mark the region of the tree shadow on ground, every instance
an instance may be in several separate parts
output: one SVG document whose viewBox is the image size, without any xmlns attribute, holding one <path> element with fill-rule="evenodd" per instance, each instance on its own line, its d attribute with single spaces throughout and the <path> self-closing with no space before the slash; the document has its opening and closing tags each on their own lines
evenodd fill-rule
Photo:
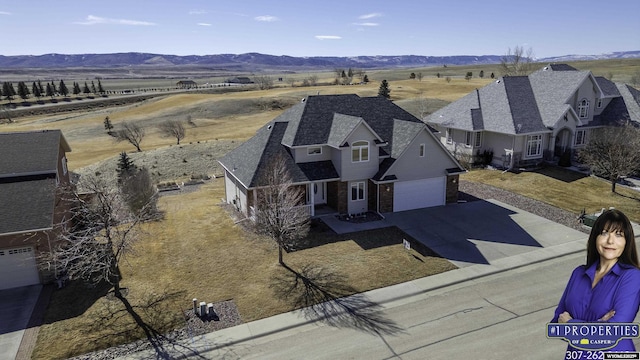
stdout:
<svg viewBox="0 0 640 360">
<path fill-rule="evenodd" d="M 100 299 L 107 295 L 112 286 L 104 282 L 93 285 L 89 285 L 81 281 L 68 281 L 64 287 L 53 291 L 43 322 L 48 324 L 76 317 L 82 315 Z"/>
<path fill-rule="evenodd" d="M 145 294 L 139 302 L 131 303 L 125 296 L 117 297 L 112 293 L 106 295 L 107 299 L 99 315 L 82 329 L 83 333 L 87 334 L 87 340 L 97 342 L 104 347 L 118 346 L 118 350 L 111 349 L 103 350 L 110 353 L 115 352 L 124 355 L 134 352 L 153 350 L 155 359 L 195 358 L 203 358 L 196 349 L 190 347 L 184 339 L 180 338 L 180 333 L 169 331 L 175 327 L 173 315 L 177 309 L 171 309 L 170 305 L 185 297 L 183 292 L 165 293 L 157 294 Z M 131 342 L 132 339 L 141 339 L 136 341 Z"/>
<path fill-rule="evenodd" d="M 547 166 L 534 170 L 533 172 L 565 182 L 570 183 L 581 179 L 589 176 L 590 175 L 580 172 L 569 169 L 556 166 Z"/>
<path fill-rule="evenodd" d="M 286 272 L 282 272 L 273 279 L 272 287 L 277 297 L 288 302 L 296 309 L 301 309 L 307 319 L 317 319 L 331 326 L 342 328 L 350 328 L 378 335 L 392 335 L 404 332 L 404 329 L 391 320 L 386 318 L 382 310 L 382 306 L 368 299 L 366 295 L 359 293 L 351 286 L 345 282 L 346 276 L 317 265 L 306 265 L 298 272 L 285 265 Z"/>
</svg>

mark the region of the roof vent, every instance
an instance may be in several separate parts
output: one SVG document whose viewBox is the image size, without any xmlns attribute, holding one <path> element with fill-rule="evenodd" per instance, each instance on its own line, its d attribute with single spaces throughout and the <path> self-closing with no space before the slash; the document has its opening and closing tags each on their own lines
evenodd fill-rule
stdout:
<svg viewBox="0 0 640 360">
<path fill-rule="evenodd" d="M 267 126 L 267 129 L 270 130 L 272 129 L 272 124 L 271 124 Z"/>
<path fill-rule="evenodd" d="M 547 71 L 549 68 L 550 67 L 546 66 L 543 68 L 543 71 Z"/>
<path fill-rule="evenodd" d="M 496 83 L 501 83 L 501 80 L 497 80 Z"/>
<path fill-rule="evenodd" d="M 306 100 L 306 98 L 302 98 L 301 102 L 304 103 Z"/>
</svg>

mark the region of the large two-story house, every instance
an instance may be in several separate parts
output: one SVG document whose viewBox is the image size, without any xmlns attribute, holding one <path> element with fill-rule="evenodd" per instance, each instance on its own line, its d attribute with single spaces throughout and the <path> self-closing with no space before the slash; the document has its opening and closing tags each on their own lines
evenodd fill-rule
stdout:
<svg viewBox="0 0 640 360">
<path fill-rule="evenodd" d="M 55 244 L 56 225 L 62 222 L 68 210 L 67 202 L 62 198 L 58 189 L 69 184 L 70 178 L 67 166 L 66 153 L 72 151 L 60 130 L 47 130 L 42 131 L 7 133 L 0 133 L 0 219 L 0 290 L 10 288 L 49 282 L 56 277 L 56 269 L 48 263 L 41 260 L 41 255 L 51 250 Z"/>
<path fill-rule="evenodd" d="M 235 205 L 238 210 L 251 218 L 257 199 L 257 189 L 263 186 L 261 173 L 270 160 L 277 156 L 285 158 L 295 185 L 303 186 L 306 193 L 306 205 L 314 217 L 316 207 L 321 205 L 341 214 L 361 214 L 370 211 L 381 213 L 435 206 L 457 201 L 458 175 L 465 171 L 434 135 L 433 130 L 419 119 L 382 97 L 360 97 L 356 95 L 319 95 L 307 97 L 258 130 L 255 135 L 219 160 L 225 171 L 226 201 Z"/>
<path fill-rule="evenodd" d="M 613 82 L 603 77 L 596 77 L 589 71 L 580 71 L 566 64 L 550 64 L 528 76 L 512 76 L 500 78 L 487 86 L 476 90 L 428 116 L 425 121 L 438 130 L 441 143 L 459 159 L 465 159 L 471 163 L 479 162 L 483 153 L 494 154 L 490 161 L 493 165 L 504 168 L 521 167 L 559 159 L 564 156 L 571 161 L 576 150 L 586 146 L 592 130 L 605 126 L 617 126 L 627 121 L 640 122 L 640 92 L 630 86 Z"/>
</svg>

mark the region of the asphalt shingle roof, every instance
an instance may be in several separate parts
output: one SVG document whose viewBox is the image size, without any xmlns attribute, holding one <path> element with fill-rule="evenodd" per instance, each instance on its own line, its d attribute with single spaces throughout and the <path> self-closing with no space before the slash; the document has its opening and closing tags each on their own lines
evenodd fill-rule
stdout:
<svg viewBox="0 0 640 360">
<path fill-rule="evenodd" d="M 600 116 L 596 116 L 589 126 L 595 126 L 606 123 L 612 117 L 619 117 L 627 111 L 633 121 L 640 121 L 640 111 L 638 91 L 628 86 L 614 83 L 602 77 L 593 77 L 589 71 L 581 71 L 565 64 L 552 64 L 527 76 L 515 76 L 502 78 L 484 87 L 473 92 L 435 112 L 425 119 L 428 123 L 437 124 L 445 127 L 470 131 L 483 130 L 507 134 L 519 134 L 547 132 L 571 109 L 569 103 L 579 87 L 590 79 L 594 80 L 604 96 L 614 98 Z M 622 96 L 623 102 L 617 101 Z"/>
<path fill-rule="evenodd" d="M 337 179 L 339 176 L 331 161 L 296 164 L 288 150 L 293 147 L 316 145 L 342 146 L 351 132 L 362 123 L 366 123 L 385 145 L 381 146 L 380 153 L 384 155 L 399 156 L 418 132 L 427 129 L 431 131 L 423 122 L 385 98 L 379 97 L 368 97 L 362 98 L 356 95 L 324 95 L 309 97 L 287 110 L 263 128 L 259 129 L 255 136 L 228 153 L 218 161 L 248 188 L 260 186 L 261 171 L 271 157 L 278 153 L 285 155 L 289 162 L 288 166 L 293 172 L 294 182 L 305 182 L 326 179 Z"/>
<path fill-rule="evenodd" d="M 10 133 L 0 133 L 0 172 L 0 177 L 5 176 L 12 176 L 18 174 L 28 174 L 50 172 L 57 172 L 58 151 L 61 143 L 66 152 L 71 150 L 59 130 L 47 130 L 45 131 Z"/>
<path fill-rule="evenodd" d="M 55 190 L 56 182 L 55 175 L 52 177 L 43 176 L 27 181 L 9 181 L 5 178 L 0 184 L 0 226 L 0 234 L 46 229 L 52 228 L 53 224 L 53 216 L 55 201 Z"/>
</svg>

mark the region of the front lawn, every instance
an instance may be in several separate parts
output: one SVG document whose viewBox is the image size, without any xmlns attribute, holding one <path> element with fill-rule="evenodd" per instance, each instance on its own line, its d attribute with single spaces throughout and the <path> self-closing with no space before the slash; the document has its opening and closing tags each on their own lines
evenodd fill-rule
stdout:
<svg viewBox="0 0 640 360">
<path fill-rule="evenodd" d="M 632 221 L 640 223 L 640 191 L 627 188 L 623 186 L 616 186 L 616 193 L 612 193 L 610 182 L 592 176 L 588 176 L 563 168 L 550 166 L 536 171 L 516 173 L 493 170 L 473 170 L 461 176 L 463 180 L 478 182 L 490 185 L 532 198 L 574 213 L 578 215 L 583 209 L 588 213 L 594 213 L 604 208 L 614 207 L 624 212 Z"/>
<path fill-rule="evenodd" d="M 214 303 L 231 299 L 236 305 L 244 323 L 291 310 L 301 303 L 281 297 L 282 281 L 290 278 L 291 272 L 277 264 L 277 249 L 268 241 L 246 232 L 232 220 L 220 203 L 224 193 L 223 179 L 215 179 L 190 193 L 161 196 L 159 207 L 167 213 L 164 221 L 145 225 L 146 233 L 136 247 L 134 254 L 122 266 L 124 287 L 128 288 L 128 299 L 147 323 L 158 330 L 165 331 L 186 325 L 183 310 L 190 308 L 193 298 Z M 454 265 L 441 258 L 428 256 L 426 251 L 404 250 L 402 238 L 411 239 L 396 227 L 381 230 L 338 236 L 332 233 L 318 230 L 311 234 L 309 240 L 318 245 L 284 255 L 284 261 L 294 270 L 312 269 L 314 274 L 322 274 L 325 279 L 333 279 L 342 292 L 362 292 L 454 269 Z M 32 357 L 39 359 L 61 359 L 145 337 L 118 301 L 109 296 L 107 287 L 87 288 L 74 283 L 54 293 Z"/>
</svg>

